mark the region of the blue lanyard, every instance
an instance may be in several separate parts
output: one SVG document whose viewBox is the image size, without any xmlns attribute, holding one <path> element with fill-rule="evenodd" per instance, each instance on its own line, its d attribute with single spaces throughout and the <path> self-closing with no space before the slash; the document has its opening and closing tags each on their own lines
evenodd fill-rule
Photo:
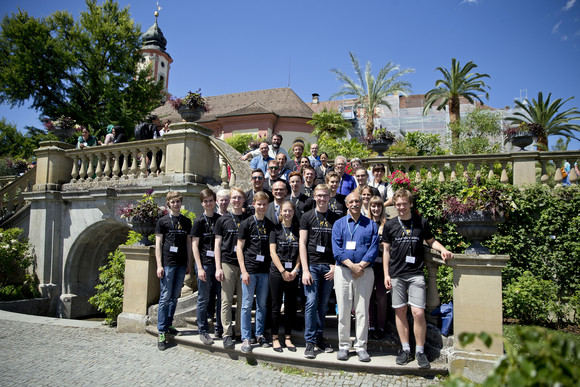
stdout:
<svg viewBox="0 0 580 387">
<path fill-rule="evenodd" d="M 350 228 L 350 224 L 347 218 L 347 225 L 350 235 L 350 239 L 352 242 L 355 233 L 360 224 L 360 216 L 359 219 L 355 222 L 355 226 L 353 231 L 351 232 Z M 354 220 L 351 216 L 350 218 Z"/>
<path fill-rule="evenodd" d="M 208 219 L 205 214 L 205 212 L 203 215 L 206 222 L 206 227 L 209 227 L 209 232 L 212 233 L 213 233 L 214 228 L 214 224 L 212 224 L 212 223 L 208 221 Z"/>
<path fill-rule="evenodd" d="M 181 213 L 177 218 L 177 227 L 173 221 L 173 216 L 170 214 L 169 214 L 172 226 L 174 230 L 176 229 L 181 230 L 182 228 L 180 221 Z"/>
</svg>

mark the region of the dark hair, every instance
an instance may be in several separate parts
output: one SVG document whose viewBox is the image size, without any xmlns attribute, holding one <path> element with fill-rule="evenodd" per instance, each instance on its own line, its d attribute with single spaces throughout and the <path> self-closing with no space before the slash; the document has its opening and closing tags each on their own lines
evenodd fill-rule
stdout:
<svg viewBox="0 0 580 387">
<path fill-rule="evenodd" d="M 209 197 L 213 197 L 214 201 L 216 200 L 216 193 L 212 190 L 210 188 L 206 188 L 200 192 L 200 201 L 204 202 L 203 201 L 204 199 Z"/>
<path fill-rule="evenodd" d="M 152 122 L 158 119 L 158 116 L 156 115 L 151 115 L 148 117 L 148 121 L 151 123 L 154 123 Z"/>
<path fill-rule="evenodd" d="M 251 171 L 251 175 L 255 174 L 253 173 L 258 173 L 262 174 L 263 177 L 265 175 L 263 170 L 259 168 L 256 169 L 254 169 Z"/>
</svg>

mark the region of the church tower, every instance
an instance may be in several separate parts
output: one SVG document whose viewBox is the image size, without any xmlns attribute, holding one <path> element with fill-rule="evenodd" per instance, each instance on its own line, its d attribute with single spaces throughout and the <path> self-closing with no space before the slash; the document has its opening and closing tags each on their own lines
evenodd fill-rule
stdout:
<svg viewBox="0 0 580 387">
<path fill-rule="evenodd" d="M 157 81 L 162 81 L 167 98 L 169 97 L 168 86 L 168 80 L 170 65 L 173 61 L 171 57 L 166 51 L 166 47 L 167 41 L 158 25 L 157 19 L 159 15 L 159 11 L 155 11 L 155 23 L 142 35 L 143 45 L 141 50 L 144 60 L 142 65 L 147 66 L 151 63 L 152 72 L 151 77 Z"/>
</svg>

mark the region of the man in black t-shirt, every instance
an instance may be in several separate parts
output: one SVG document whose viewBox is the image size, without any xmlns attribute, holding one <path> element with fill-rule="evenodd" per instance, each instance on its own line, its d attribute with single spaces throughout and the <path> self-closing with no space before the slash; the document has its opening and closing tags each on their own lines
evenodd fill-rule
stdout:
<svg viewBox="0 0 580 387">
<path fill-rule="evenodd" d="M 341 217 L 328 209 L 328 202 L 330 195 L 330 189 L 324 184 L 319 184 L 314 191 L 314 197 L 316 201 L 316 208 L 305 213 L 300 220 L 300 226 L 299 249 L 301 265 L 303 269 L 302 281 L 306 298 L 305 313 L 305 324 L 304 335 L 306 343 L 306 349 L 304 354 L 306 358 L 315 358 L 315 346 L 325 352 L 333 352 L 332 348 L 323 343 L 323 332 L 327 306 L 333 287 L 335 261 L 332 250 L 332 229 L 334 222 Z"/>
<path fill-rule="evenodd" d="M 157 275 L 160 280 L 160 296 L 158 310 L 158 322 L 157 327 L 159 335 L 158 340 L 158 349 L 163 350 L 167 349 L 166 338 L 167 333 L 174 335 L 180 334 L 172 325 L 178 298 L 180 294 L 186 272 L 191 269 L 191 241 L 189 235 L 191 228 L 191 221 L 180 213 L 182 202 L 182 195 L 175 191 L 169 191 L 166 196 L 166 202 L 170 212 L 158 220 L 155 233 L 156 235 L 155 252 L 157 268 Z"/>
<path fill-rule="evenodd" d="M 215 213 L 216 195 L 213 190 L 206 188 L 200 192 L 200 199 L 204 211 L 202 215 L 196 219 L 193 225 L 191 234 L 192 240 L 192 248 L 197 275 L 198 294 L 197 307 L 197 321 L 200 339 L 204 345 L 210 345 L 214 343 L 208 332 L 209 328 L 208 321 L 208 311 L 214 311 L 217 297 L 217 304 L 221 306 L 221 290 L 220 283 L 215 277 L 216 266 L 215 265 L 215 244 L 214 227 L 220 215 Z M 216 335 L 220 337 L 223 331 L 220 313 L 217 313 Z M 209 307 L 213 304 L 212 308 Z"/>
<path fill-rule="evenodd" d="M 241 273 L 236 253 L 238 232 L 241 222 L 249 216 L 242 210 L 245 198 L 245 193 L 239 188 L 233 187 L 230 192 L 230 201 L 232 205 L 232 211 L 219 218 L 216 223 L 215 228 L 215 253 L 216 271 L 215 276 L 217 280 L 221 282 L 221 319 L 224 331 L 223 346 L 228 349 L 234 349 L 234 328 L 232 324 L 232 305 L 234 294 L 237 294 L 237 301 L 235 321 L 235 336 L 241 337 L 242 284 L 241 281 Z"/>
<path fill-rule="evenodd" d="M 249 217 L 242 222 L 240 226 L 236 252 L 241 273 L 242 283 L 242 305 L 241 326 L 243 343 L 241 350 L 244 354 L 252 351 L 250 342 L 251 338 L 251 311 L 255 293 L 256 299 L 255 334 L 258 344 L 264 347 L 269 347 L 264 335 L 263 337 L 267 310 L 267 301 L 269 286 L 269 272 L 271 260 L 269 245 L 269 235 L 275 225 L 265 216 L 268 206 L 268 196 L 263 192 L 256 192 L 253 203 L 255 210 L 255 215 Z"/>
<path fill-rule="evenodd" d="M 414 322 L 414 333 L 416 344 L 416 358 L 420 368 L 430 368 L 429 362 L 424 352 L 426 333 L 426 321 L 424 312 L 426 305 L 426 288 L 423 270 L 424 255 L 423 244 L 424 240 L 432 248 L 441 252 L 441 257 L 445 260 L 451 259 L 453 254 L 435 240 L 427 221 L 418 215 L 412 214 L 413 198 L 411 192 L 405 189 L 400 189 L 392 196 L 399 216 L 390 220 L 385 224 L 382 236 L 383 240 L 383 262 L 386 290 L 392 290 L 392 306 L 395 312 L 397 330 L 403 348 L 396 359 L 396 363 L 400 365 L 406 364 L 414 359 L 410 351 L 409 330 L 409 324 L 407 320 L 407 305 L 411 306 Z"/>
<path fill-rule="evenodd" d="M 264 183 L 265 181 L 264 176 L 264 172 L 260 169 L 253 169 L 251 176 L 253 188 L 245 193 L 246 197 L 244 205 L 244 210 L 247 214 L 252 215 L 254 214 L 254 205 L 253 207 L 254 195 L 258 192 L 264 192 L 268 195 L 269 202 L 273 202 L 274 198 L 272 194 L 269 190 L 264 189 Z"/>
</svg>

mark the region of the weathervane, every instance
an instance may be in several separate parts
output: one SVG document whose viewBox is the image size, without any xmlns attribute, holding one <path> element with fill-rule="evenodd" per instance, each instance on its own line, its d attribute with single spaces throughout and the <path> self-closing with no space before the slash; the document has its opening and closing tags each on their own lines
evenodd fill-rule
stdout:
<svg viewBox="0 0 580 387">
<path fill-rule="evenodd" d="M 156 22 L 159 15 L 159 11 L 163 8 L 160 6 L 159 5 L 159 1 L 156 2 L 157 8 L 157 9 L 154 14 L 156 18 Z"/>
</svg>

